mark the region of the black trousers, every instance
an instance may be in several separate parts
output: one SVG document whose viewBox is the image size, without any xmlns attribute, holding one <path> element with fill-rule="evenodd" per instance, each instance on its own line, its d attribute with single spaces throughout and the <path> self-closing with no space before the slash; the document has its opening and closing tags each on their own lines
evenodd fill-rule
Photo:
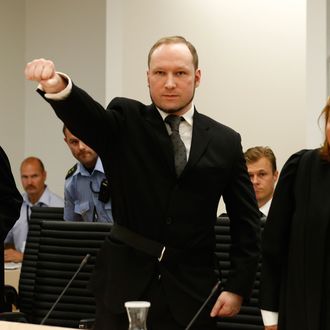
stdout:
<svg viewBox="0 0 330 330">
<path fill-rule="evenodd" d="M 151 301 L 151 306 L 148 312 L 147 323 L 147 330 L 183 330 L 187 327 L 179 324 L 172 315 L 167 303 L 161 282 L 162 281 L 155 278 L 141 299 L 147 301 Z M 128 318 L 126 313 L 120 314 L 115 314 L 111 313 L 107 310 L 103 301 L 97 300 L 96 307 L 96 322 L 93 330 L 127 330 L 129 325 Z M 190 330 L 216 330 L 216 319 L 213 318 L 209 318 L 206 324 L 191 327 Z"/>
</svg>

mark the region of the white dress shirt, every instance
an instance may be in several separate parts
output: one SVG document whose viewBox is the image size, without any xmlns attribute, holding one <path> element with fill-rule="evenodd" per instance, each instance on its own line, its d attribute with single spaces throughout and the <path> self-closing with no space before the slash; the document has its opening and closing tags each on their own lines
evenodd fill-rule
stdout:
<svg viewBox="0 0 330 330">
<path fill-rule="evenodd" d="M 267 217 L 268 215 L 272 200 L 271 198 L 268 202 L 261 207 L 260 206 L 259 211 Z"/>
<path fill-rule="evenodd" d="M 191 107 L 184 115 L 180 116 L 186 119 L 180 123 L 179 129 L 179 133 L 182 140 L 186 149 L 187 159 L 188 161 L 191 147 L 192 136 L 193 118 L 194 111 L 194 107 L 193 103 Z M 160 114 L 164 121 L 165 122 L 165 119 L 169 114 L 157 108 Z M 170 135 L 171 133 L 171 129 L 169 124 L 165 123 L 167 130 Z"/>
</svg>

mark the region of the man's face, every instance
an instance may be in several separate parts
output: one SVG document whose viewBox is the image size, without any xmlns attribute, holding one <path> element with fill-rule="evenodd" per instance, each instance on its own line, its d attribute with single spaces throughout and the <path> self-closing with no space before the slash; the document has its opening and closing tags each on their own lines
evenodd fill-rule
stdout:
<svg viewBox="0 0 330 330">
<path fill-rule="evenodd" d="M 75 136 L 67 129 L 65 129 L 65 137 L 64 139 L 68 146 L 71 151 L 72 155 L 81 163 L 87 168 L 94 168 L 98 157 L 94 150 L 89 147 L 80 140 Z"/>
<path fill-rule="evenodd" d="M 149 68 L 147 73 L 148 83 L 151 98 L 156 106 L 165 112 L 181 115 L 188 111 L 192 104 L 195 88 L 199 86 L 201 75 L 200 70 L 194 68 L 192 56 L 189 49 L 185 44 L 179 43 L 173 44 L 164 44 L 155 49 L 151 57 Z"/>
<path fill-rule="evenodd" d="M 248 172 L 254 188 L 259 208 L 268 202 L 272 198 L 275 186 L 278 176 L 278 171 L 273 172 L 272 168 L 271 163 L 267 158 L 263 157 L 255 162 L 249 163 L 247 164 Z"/>
<path fill-rule="evenodd" d="M 46 174 L 42 169 L 37 161 L 30 161 L 32 162 L 23 163 L 21 167 L 21 179 L 22 185 L 29 197 L 30 201 L 40 198 L 45 188 Z"/>
</svg>

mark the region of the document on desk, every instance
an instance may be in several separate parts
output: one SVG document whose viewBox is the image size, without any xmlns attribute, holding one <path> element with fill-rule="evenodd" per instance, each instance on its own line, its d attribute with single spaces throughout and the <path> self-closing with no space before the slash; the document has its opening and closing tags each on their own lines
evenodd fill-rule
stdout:
<svg viewBox="0 0 330 330">
<path fill-rule="evenodd" d="M 21 263 L 10 262 L 6 262 L 5 265 L 5 270 L 11 270 L 20 269 L 21 267 Z"/>
</svg>

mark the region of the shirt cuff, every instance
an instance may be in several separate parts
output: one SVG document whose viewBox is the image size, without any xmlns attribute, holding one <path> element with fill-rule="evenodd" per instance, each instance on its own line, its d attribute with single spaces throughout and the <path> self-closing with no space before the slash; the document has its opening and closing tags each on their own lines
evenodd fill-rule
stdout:
<svg viewBox="0 0 330 330">
<path fill-rule="evenodd" d="M 277 325 L 278 323 L 278 312 L 274 312 L 265 310 L 261 310 L 261 313 L 264 325 L 266 326 Z"/>
<path fill-rule="evenodd" d="M 71 92 L 72 88 L 72 81 L 69 76 L 63 73 L 59 72 L 56 72 L 65 79 L 68 83 L 65 89 L 57 93 L 45 93 L 45 95 L 44 95 L 47 99 L 54 100 L 63 100 L 68 97 Z M 38 86 L 38 89 L 42 91 L 44 91 L 40 83 Z"/>
</svg>

